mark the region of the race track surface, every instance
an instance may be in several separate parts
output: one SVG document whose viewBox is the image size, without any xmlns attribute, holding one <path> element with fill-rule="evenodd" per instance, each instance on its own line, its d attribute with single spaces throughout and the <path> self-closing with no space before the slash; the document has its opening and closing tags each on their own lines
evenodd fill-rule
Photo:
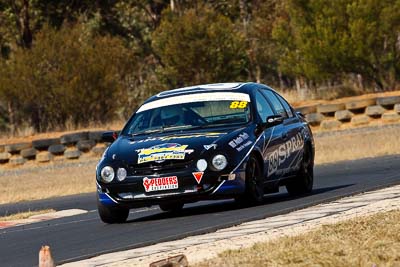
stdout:
<svg viewBox="0 0 400 267">
<path fill-rule="evenodd" d="M 38 264 L 38 251 L 42 245 L 50 245 L 57 263 L 79 260 L 108 252 L 143 246 L 169 240 L 178 239 L 191 235 L 215 231 L 217 229 L 235 225 L 247 221 L 268 217 L 343 197 L 400 183 L 400 155 L 316 166 L 315 171 L 315 188 L 312 194 L 301 198 L 290 198 L 283 188 L 279 194 L 266 195 L 264 204 L 260 206 L 240 208 L 231 201 L 200 202 L 186 206 L 179 216 L 161 212 L 157 207 L 132 210 L 127 223 L 118 225 L 107 225 L 101 222 L 97 215 L 95 199 L 93 194 L 87 194 L 80 197 L 68 198 L 49 201 L 36 202 L 31 205 L 50 205 L 53 201 L 55 206 L 65 206 L 76 205 L 72 208 L 82 208 L 92 210 L 86 214 L 0 230 L 0 252 L 1 266 L 33 266 Z M 4 204 L 0 209 L 4 209 Z"/>
<path fill-rule="evenodd" d="M 85 210 L 89 210 L 94 208 L 93 204 L 93 200 L 96 200 L 96 193 L 84 193 L 86 194 L 73 195 L 47 199 L 41 200 L 36 200 L 27 202 L 23 202 L 8 204 L 0 204 L 0 216 L 6 216 L 12 214 L 29 211 L 41 210 L 48 209 L 61 210 L 72 209 L 77 208 Z"/>
</svg>

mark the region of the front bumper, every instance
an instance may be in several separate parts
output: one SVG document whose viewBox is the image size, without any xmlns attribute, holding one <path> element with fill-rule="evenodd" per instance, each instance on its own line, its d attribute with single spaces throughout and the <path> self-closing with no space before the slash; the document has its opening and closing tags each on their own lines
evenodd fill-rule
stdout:
<svg viewBox="0 0 400 267">
<path fill-rule="evenodd" d="M 135 208 L 163 204 L 170 202 L 179 202 L 188 203 L 203 200 L 230 198 L 236 195 L 244 193 L 245 187 L 245 171 L 237 171 L 231 174 L 225 174 L 214 177 L 205 175 L 205 176 L 200 184 L 193 183 L 192 173 L 182 176 L 179 180 L 180 186 L 178 189 L 145 193 L 142 183 L 144 177 L 128 177 L 126 182 L 122 184 L 101 184 L 97 182 L 97 190 L 99 202 L 103 205 L 113 207 Z"/>
</svg>

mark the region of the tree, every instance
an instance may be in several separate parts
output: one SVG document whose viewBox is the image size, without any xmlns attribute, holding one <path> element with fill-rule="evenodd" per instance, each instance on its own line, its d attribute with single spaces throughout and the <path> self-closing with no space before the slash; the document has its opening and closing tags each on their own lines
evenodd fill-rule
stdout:
<svg viewBox="0 0 400 267">
<path fill-rule="evenodd" d="M 112 33 L 117 29 L 113 22 L 115 15 L 113 12 L 113 8 L 118 1 L 109 0 L 99 1 L 82 0 L 78 1 L 61 0 L 57 1 L 47 0 L 0 0 L 0 34 L 7 35 L 9 43 L 15 43 L 19 46 L 26 48 L 30 48 L 34 39 L 34 35 L 42 29 L 43 25 L 48 25 L 58 29 L 65 23 L 71 24 L 80 21 L 86 22 L 92 20 L 98 20 L 98 30 L 107 33 Z"/>
<path fill-rule="evenodd" d="M 211 10 L 205 6 L 197 10 L 193 9 L 187 10 L 182 16 L 169 12 L 163 13 L 163 18 L 160 25 L 152 36 L 153 43 L 153 48 L 160 57 L 163 66 L 159 70 L 161 80 L 166 82 L 171 87 L 175 87 L 192 84 L 232 81 L 243 79 L 247 74 L 245 70 L 246 62 L 246 55 L 243 35 L 239 32 L 228 18 Z"/>
<path fill-rule="evenodd" d="M 257 82 L 265 82 L 272 85 L 282 85 L 277 82 L 281 77 L 278 67 L 278 61 L 280 56 L 279 45 L 274 38 L 272 34 L 280 11 L 279 1 L 273 0 L 262 0 L 260 1 L 254 1 L 252 8 L 252 18 L 248 23 L 248 32 L 247 36 L 248 42 L 248 55 L 251 67 L 248 68 L 253 70 L 253 75 L 252 75 Z"/>
<path fill-rule="evenodd" d="M 129 82 L 136 64 L 129 51 L 125 48 L 120 40 L 107 36 L 94 36 L 87 32 L 83 26 L 70 27 L 64 26 L 58 30 L 47 26 L 37 33 L 35 42 L 30 50 L 19 49 L 0 71 L 0 97 L 9 103 L 10 118 L 17 125 L 24 121 L 28 120 L 37 131 L 42 131 L 56 127 L 63 126 L 67 120 L 76 125 L 83 125 L 93 122 L 102 122 L 114 119 L 117 112 L 121 105 L 125 105 L 125 98 L 121 96 L 126 88 L 131 88 Z"/>
<path fill-rule="evenodd" d="M 275 34 L 282 42 L 281 46 L 284 46 L 288 38 L 292 38 L 292 45 L 293 49 L 287 50 L 281 61 L 282 66 L 286 71 L 291 72 L 296 75 L 304 76 L 309 79 L 319 82 L 329 79 L 334 79 L 344 71 L 351 57 L 351 53 L 349 53 L 350 43 L 350 36 L 348 28 L 348 17 L 346 11 L 348 0 L 329 1 L 319 0 L 306 0 L 302 1 L 290 0 L 286 6 L 290 19 L 283 23 L 289 23 L 289 25 L 282 24 L 276 28 Z M 288 37 L 285 31 L 291 35 Z"/>
<path fill-rule="evenodd" d="M 358 1 L 351 1 L 347 7 L 347 11 L 349 18 L 349 30 L 352 43 L 353 55 L 353 62 L 358 63 L 353 65 L 353 71 L 363 74 L 364 77 L 375 82 L 376 86 L 381 89 L 394 89 L 400 77 L 400 0 L 362 0 Z"/>
<path fill-rule="evenodd" d="M 394 88 L 398 76 L 399 48 L 398 41 L 400 29 L 400 0 L 362 0 L 358 1 L 348 0 L 327 1 L 323 0 L 287 0 L 286 11 L 289 15 L 289 19 L 277 24 L 274 30 L 274 34 L 282 47 L 286 47 L 280 61 L 280 66 L 284 71 L 298 76 L 302 76 L 317 83 L 346 79 L 346 75 L 353 74 L 361 74 L 366 81 L 372 81 L 378 87 L 382 89 Z"/>
</svg>

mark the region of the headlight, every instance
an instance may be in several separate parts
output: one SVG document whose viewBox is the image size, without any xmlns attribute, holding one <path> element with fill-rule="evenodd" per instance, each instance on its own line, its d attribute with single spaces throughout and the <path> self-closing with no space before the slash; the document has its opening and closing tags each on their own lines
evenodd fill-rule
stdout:
<svg viewBox="0 0 400 267">
<path fill-rule="evenodd" d="M 207 166 L 207 161 L 205 159 L 201 159 L 197 161 L 196 166 L 198 170 L 202 172 L 206 170 Z"/>
<path fill-rule="evenodd" d="M 101 177 L 104 182 L 108 183 L 112 181 L 114 179 L 115 173 L 113 168 L 109 166 L 105 166 L 101 171 Z"/>
<path fill-rule="evenodd" d="M 122 181 L 126 179 L 125 178 L 127 177 L 127 172 L 125 168 L 119 168 L 117 171 L 117 177 L 118 181 Z"/>
<path fill-rule="evenodd" d="M 220 154 L 215 156 L 214 156 L 212 160 L 212 164 L 215 169 L 219 170 L 219 171 L 224 169 L 227 165 L 227 160 L 225 156 Z"/>
</svg>

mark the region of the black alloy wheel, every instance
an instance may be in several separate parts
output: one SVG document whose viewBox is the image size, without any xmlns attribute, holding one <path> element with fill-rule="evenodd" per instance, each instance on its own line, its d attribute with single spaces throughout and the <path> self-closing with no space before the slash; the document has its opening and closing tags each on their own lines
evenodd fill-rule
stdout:
<svg viewBox="0 0 400 267">
<path fill-rule="evenodd" d="M 245 172 L 246 174 L 246 186 L 245 193 L 239 197 L 235 198 L 236 202 L 240 204 L 258 204 L 262 203 L 264 195 L 264 187 L 262 173 L 260 165 L 256 157 L 252 156 L 251 155 L 247 163 Z"/>
<path fill-rule="evenodd" d="M 304 149 L 303 157 L 300 170 L 297 176 L 286 184 L 286 189 L 290 195 L 295 196 L 305 194 L 312 192 L 313 186 L 313 177 L 314 179 L 313 171 L 314 163 L 312 157 L 310 148 L 307 144 Z"/>
</svg>

